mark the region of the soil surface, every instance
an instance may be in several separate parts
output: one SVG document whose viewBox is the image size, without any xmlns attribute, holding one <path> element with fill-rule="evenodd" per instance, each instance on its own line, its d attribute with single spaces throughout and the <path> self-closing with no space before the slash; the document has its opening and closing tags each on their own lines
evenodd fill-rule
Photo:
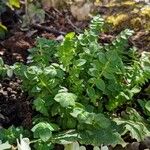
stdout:
<svg viewBox="0 0 150 150">
<path fill-rule="evenodd" d="M 15 78 L 9 79 L 6 78 L 2 80 L 0 84 L 0 124 L 1 126 L 6 128 L 12 125 L 18 126 L 21 125 L 25 127 L 31 127 L 32 119 L 32 110 L 30 104 L 30 100 L 28 99 L 28 95 L 22 91 L 20 85 L 21 85 L 21 81 L 19 79 Z"/>
</svg>

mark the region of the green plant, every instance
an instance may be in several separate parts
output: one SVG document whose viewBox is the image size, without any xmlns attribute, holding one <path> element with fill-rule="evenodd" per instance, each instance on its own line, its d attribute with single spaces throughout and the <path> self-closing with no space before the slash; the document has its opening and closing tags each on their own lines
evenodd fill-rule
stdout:
<svg viewBox="0 0 150 150">
<path fill-rule="evenodd" d="M 130 48 L 128 44 L 128 39 L 133 33 L 133 31 L 125 30 L 120 33 L 112 43 L 108 44 L 102 44 L 98 42 L 99 34 L 103 32 L 104 20 L 97 15 L 91 22 L 89 29 L 85 30 L 83 34 L 75 35 L 75 33 L 70 33 L 65 36 L 64 41 L 60 43 L 41 38 L 37 39 L 37 46 L 34 48 L 29 50 L 30 52 L 27 65 L 17 63 L 10 67 L 9 70 L 13 70 L 16 76 L 23 80 L 22 86 L 24 90 L 28 92 L 30 96 L 34 98 L 33 107 L 37 112 L 33 122 L 34 127 L 31 130 L 36 141 L 34 147 L 37 149 L 51 149 L 53 144 L 57 143 L 61 144 L 78 141 L 82 144 L 91 144 L 97 146 L 103 144 L 107 145 L 126 144 L 120 136 L 130 131 L 132 136 L 133 131 L 131 127 L 128 127 L 129 122 L 133 127 L 135 122 L 139 123 L 139 119 L 133 121 L 130 117 L 122 121 L 115 119 L 117 117 L 115 111 L 119 109 L 124 104 L 128 105 L 132 104 L 134 95 L 139 92 L 142 85 L 149 80 L 150 74 L 150 58 L 149 53 L 144 52 L 140 55 L 138 55 L 134 48 Z M 143 133 L 142 137 L 133 136 L 133 137 L 141 140 L 146 136 L 149 131 L 148 125 L 143 122 L 142 125 L 147 133 Z"/>
</svg>

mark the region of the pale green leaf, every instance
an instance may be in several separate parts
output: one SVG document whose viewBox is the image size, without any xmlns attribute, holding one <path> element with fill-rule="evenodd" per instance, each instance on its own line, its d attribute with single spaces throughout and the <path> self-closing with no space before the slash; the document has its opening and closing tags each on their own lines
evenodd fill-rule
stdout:
<svg viewBox="0 0 150 150">
<path fill-rule="evenodd" d="M 118 118 L 117 120 L 117 118 L 113 120 L 118 124 L 121 125 L 121 124 L 125 126 L 125 130 L 124 134 L 128 132 L 130 132 L 131 137 L 134 139 L 135 139 L 140 142 L 141 141 L 143 141 L 146 136 L 147 138 L 150 134 L 150 129 L 148 125 L 145 121 L 144 118 L 142 118 L 136 110 L 132 108 L 127 108 L 127 112 L 126 110 L 127 114 L 123 117 L 125 118 Z"/>
<path fill-rule="evenodd" d="M 78 97 L 74 94 L 72 93 L 68 93 L 67 92 L 63 93 L 58 93 L 54 98 L 55 101 L 59 102 L 62 107 L 64 107 L 75 106 L 75 102 L 77 98 Z"/>
<path fill-rule="evenodd" d="M 1 139 L 0 142 L 0 150 L 6 150 L 11 148 L 11 146 L 8 141 L 4 143 L 1 142 Z"/>
</svg>

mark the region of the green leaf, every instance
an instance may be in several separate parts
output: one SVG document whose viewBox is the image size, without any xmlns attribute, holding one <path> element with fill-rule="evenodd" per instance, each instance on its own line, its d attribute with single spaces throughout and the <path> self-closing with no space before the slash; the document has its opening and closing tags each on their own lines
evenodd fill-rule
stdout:
<svg viewBox="0 0 150 150">
<path fill-rule="evenodd" d="M 88 87 L 86 91 L 87 91 L 88 96 L 92 99 L 95 97 L 95 91 L 93 87 Z"/>
<path fill-rule="evenodd" d="M 43 142 L 37 142 L 34 144 L 34 148 L 37 150 L 53 150 L 54 149 L 54 145 L 50 143 L 46 143 L 42 141 Z"/>
<path fill-rule="evenodd" d="M 59 127 L 55 124 L 45 122 L 41 122 L 37 124 L 30 130 L 33 132 L 34 132 L 34 137 L 37 138 L 41 138 L 41 140 L 45 142 L 49 140 L 52 136 L 52 131 L 58 131 L 59 129 Z"/>
<path fill-rule="evenodd" d="M 101 63 L 105 64 L 107 61 L 105 54 L 105 53 L 100 52 L 98 55 L 98 58 Z"/>
<path fill-rule="evenodd" d="M 16 142 L 17 137 L 19 139 L 21 134 L 25 136 L 29 137 L 29 132 L 21 127 L 19 128 L 20 127 L 14 128 L 16 127 L 12 126 L 6 129 L 3 129 L 5 128 L 0 129 L 0 139 L 2 142 L 6 142 L 7 141 L 11 144 L 17 143 Z"/>
<path fill-rule="evenodd" d="M 37 131 L 41 140 L 45 142 L 49 140 L 52 136 L 52 132 L 47 128 L 43 129 L 41 129 L 40 131 L 40 129 Z"/>
<path fill-rule="evenodd" d="M 33 104 L 34 104 L 36 110 L 42 113 L 43 115 L 48 116 L 49 114 L 48 113 L 48 109 L 47 111 L 46 105 L 44 100 L 40 98 L 36 98 L 38 99 L 34 100 Z"/>
<path fill-rule="evenodd" d="M 94 119 L 95 123 L 101 127 L 102 128 L 107 128 L 111 125 L 111 121 L 102 114 L 98 113 L 100 114 L 96 114 Z"/>
<path fill-rule="evenodd" d="M 72 62 L 70 61 L 73 59 L 75 52 L 76 48 L 75 50 L 74 43 L 75 45 L 74 36 L 76 34 L 72 33 L 68 33 L 65 37 L 64 41 L 63 42 L 59 48 L 58 49 L 58 55 L 61 62 L 63 63 L 64 67 L 65 67 L 69 66 Z"/>
<path fill-rule="evenodd" d="M 5 30 L 3 31 L 7 31 L 7 27 L 5 26 L 0 22 L 0 29 Z"/>
<path fill-rule="evenodd" d="M 4 62 L 2 58 L 0 56 L 0 66 L 3 66 L 4 64 Z"/>
<path fill-rule="evenodd" d="M 73 39 L 75 35 L 75 32 L 71 32 L 69 33 L 64 37 L 68 39 Z"/>
<path fill-rule="evenodd" d="M 55 101 L 59 102 L 61 106 L 66 108 L 70 106 L 75 106 L 75 102 L 77 98 L 77 96 L 75 94 L 71 93 L 58 93 L 54 98 Z"/>
<path fill-rule="evenodd" d="M 11 78 L 13 75 L 13 69 L 9 68 L 7 70 L 7 76 Z"/>
<path fill-rule="evenodd" d="M 110 127 L 111 128 L 103 129 L 104 128 L 89 130 L 79 132 L 79 135 L 78 135 L 80 143 L 83 144 L 87 144 L 87 145 L 91 144 L 97 146 L 104 144 L 105 145 L 110 145 L 110 144 L 114 146 L 118 144 L 120 144 L 124 146 L 125 146 L 125 142 L 122 139 L 120 134 L 114 130 L 112 126 L 112 128 Z"/>
<path fill-rule="evenodd" d="M 121 125 L 121 124 L 125 126 L 125 130 L 124 134 L 128 132 L 130 132 L 131 137 L 134 139 L 135 139 L 140 142 L 141 141 L 143 141 L 146 136 L 147 138 L 150 134 L 150 130 L 149 126 L 144 119 L 145 118 L 142 118 L 136 110 L 132 108 L 127 108 L 126 112 L 128 113 L 123 117 L 125 118 L 117 118 L 113 120 L 118 124 Z"/>
<path fill-rule="evenodd" d="M 82 123 L 88 124 L 92 125 L 94 122 L 94 115 L 95 114 L 91 113 L 85 111 L 79 114 L 78 115 L 77 117 L 79 122 Z"/>
<path fill-rule="evenodd" d="M 5 27 L 1 22 L 0 25 L 0 39 L 4 39 L 5 35 L 7 31 L 6 25 Z"/>
<path fill-rule="evenodd" d="M 86 62 L 86 60 L 84 59 L 78 59 L 75 63 L 75 65 L 79 67 L 84 65 Z"/>
<path fill-rule="evenodd" d="M 72 129 L 76 128 L 77 122 L 78 121 L 74 118 L 70 116 L 67 118 L 66 126 L 67 128 Z"/>
<path fill-rule="evenodd" d="M 147 101 L 145 105 L 146 110 L 149 112 L 150 112 L 150 101 Z"/>
<path fill-rule="evenodd" d="M 96 79 L 96 87 L 102 91 L 105 91 L 105 82 L 101 79 Z"/>
<path fill-rule="evenodd" d="M 57 74 L 57 70 L 54 68 L 56 67 L 51 66 L 44 68 L 44 70 L 45 74 L 51 76 L 49 77 L 54 78 Z"/>
<path fill-rule="evenodd" d="M 110 51 L 106 52 L 106 56 L 107 60 L 111 61 L 115 61 L 118 57 L 117 53 L 114 49 L 113 51 Z"/>
<path fill-rule="evenodd" d="M 111 72 L 105 71 L 104 70 L 103 75 L 106 79 L 115 79 L 115 77 Z"/>
<path fill-rule="evenodd" d="M 69 131 L 65 131 L 58 133 L 55 135 L 54 136 L 56 143 L 64 144 L 68 144 L 74 142 L 72 141 L 77 141 L 78 139 L 78 132 L 75 130 L 67 130 Z"/>
<path fill-rule="evenodd" d="M 78 115 L 84 112 L 84 109 L 79 107 L 75 107 L 71 113 L 70 112 L 71 116 L 72 116 L 76 118 L 77 118 Z"/>
<path fill-rule="evenodd" d="M 20 0 L 9 0 L 8 3 L 9 6 L 12 7 L 20 8 Z"/>
</svg>

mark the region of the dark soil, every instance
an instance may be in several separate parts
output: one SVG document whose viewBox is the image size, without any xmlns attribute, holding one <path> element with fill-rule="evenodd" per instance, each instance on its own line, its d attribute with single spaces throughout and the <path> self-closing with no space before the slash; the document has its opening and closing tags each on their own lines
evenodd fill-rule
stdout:
<svg viewBox="0 0 150 150">
<path fill-rule="evenodd" d="M 8 127 L 12 125 L 12 124 L 16 126 L 22 125 L 24 127 L 31 127 L 32 119 L 32 110 L 30 104 L 30 99 L 28 99 L 28 95 L 22 91 L 20 85 L 21 85 L 21 81 L 19 79 L 15 78 L 10 79 L 6 78 L 2 80 L 0 84 L 0 126 L 7 128 Z"/>
</svg>

